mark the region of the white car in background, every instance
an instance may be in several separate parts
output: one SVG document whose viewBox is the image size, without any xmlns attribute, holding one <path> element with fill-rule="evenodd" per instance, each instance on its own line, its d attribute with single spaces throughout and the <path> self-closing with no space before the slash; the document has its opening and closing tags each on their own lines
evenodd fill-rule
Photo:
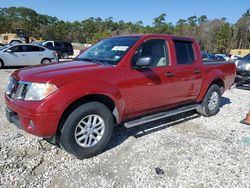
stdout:
<svg viewBox="0 0 250 188">
<path fill-rule="evenodd" d="M 59 61 L 58 60 L 57 52 L 53 51 L 41 46 L 29 44 L 17 44 L 13 45 L 8 45 L 1 47 L 0 48 L 0 69 L 6 66 L 28 66 L 33 65 L 46 64 L 51 63 Z"/>
</svg>

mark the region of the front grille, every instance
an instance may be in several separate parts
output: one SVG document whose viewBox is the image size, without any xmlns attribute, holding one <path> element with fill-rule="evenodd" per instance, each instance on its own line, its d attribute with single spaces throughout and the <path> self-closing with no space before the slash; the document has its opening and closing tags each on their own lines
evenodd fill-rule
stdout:
<svg viewBox="0 0 250 188">
<path fill-rule="evenodd" d="M 25 96 L 28 88 L 29 86 L 29 84 L 25 82 L 19 81 L 15 79 L 12 77 L 10 77 L 6 90 L 6 94 L 9 98 L 14 100 L 15 99 L 24 99 Z"/>
</svg>

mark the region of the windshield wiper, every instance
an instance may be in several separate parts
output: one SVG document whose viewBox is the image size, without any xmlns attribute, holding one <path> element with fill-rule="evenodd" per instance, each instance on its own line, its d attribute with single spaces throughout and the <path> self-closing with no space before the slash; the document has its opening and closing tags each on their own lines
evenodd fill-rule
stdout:
<svg viewBox="0 0 250 188">
<path fill-rule="evenodd" d="M 88 61 L 99 64 L 103 64 L 103 63 L 94 59 L 88 58 L 76 58 L 73 60 L 80 61 Z"/>
</svg>

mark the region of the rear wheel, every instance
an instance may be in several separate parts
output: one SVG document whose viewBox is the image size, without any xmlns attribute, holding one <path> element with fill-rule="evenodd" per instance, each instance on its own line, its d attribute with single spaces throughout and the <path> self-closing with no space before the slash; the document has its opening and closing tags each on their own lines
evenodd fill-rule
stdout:
<svg viewBox="0 0 250 188">
<path fill-rule="evenodd" d="M 218 113 L 220 108 L 221 98 L 221 90 L 219 86 L 215 84 L 214 84 L 212 85 L 211 85 L 206 94 L 201 104 L 201 107 L 198 109 L 197 110 L 200 114 L 209 117 L 207 116 L 212 116 Z"/>
<path fill-rule="evenodd" d="M 63 52 L 61 56 L 62 59 L 67 59 L 69 56 L 67 52 Z"/>
<path fill-rule="evenodd" d="M 51 63 L 50 59 L 46 58 L 42 60 L 41 63 L 42 64 L 47 64 Z"/>
<path fill-rule="evenodd" d="M 65 122 L 61 130 L 59 138 L 59 144 L 68 152 L 76 156 L 81 159 L 91 157 L 96 155 L 100 153 L 104 150 L 110 139 L 113 131 L 114 124 L 112 115 L 110 111 L 106 106 L 101 103 L 97 102 L 90 102 L 80 106 L 71 113 Z"/>
</svg>

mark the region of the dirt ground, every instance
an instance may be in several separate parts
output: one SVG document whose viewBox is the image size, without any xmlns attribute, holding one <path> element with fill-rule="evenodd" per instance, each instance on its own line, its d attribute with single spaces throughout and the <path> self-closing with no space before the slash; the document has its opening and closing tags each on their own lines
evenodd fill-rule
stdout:
<svg viewBox="0 0 250 188">
<path fill-rule="evenodd" d="M 220 112 L 215 116 L 207 118 L 192 112 L 187 113 L 130 129 L 127 129 L 122 126 L 116 127 L 112 140 L 107 150 L 103 153 L 95 157 L 83 160 L 79 160 L 65 152 L 61 149 L 47 143 L 40 138 L 30 135 L 18 129 L 13 125 L 7 122 L 5 116 L 4 93 L 7 80 L 13 69 L 5 69 L 0 71 L 0 187 L 118 187 L 238 187 L 250 187 L 250 126 L 245 125 L 238 123 L 244 118 L 250 107 L 250 90 L 235 89 L 228 91 L 224 94 Z"/>
</svg>

